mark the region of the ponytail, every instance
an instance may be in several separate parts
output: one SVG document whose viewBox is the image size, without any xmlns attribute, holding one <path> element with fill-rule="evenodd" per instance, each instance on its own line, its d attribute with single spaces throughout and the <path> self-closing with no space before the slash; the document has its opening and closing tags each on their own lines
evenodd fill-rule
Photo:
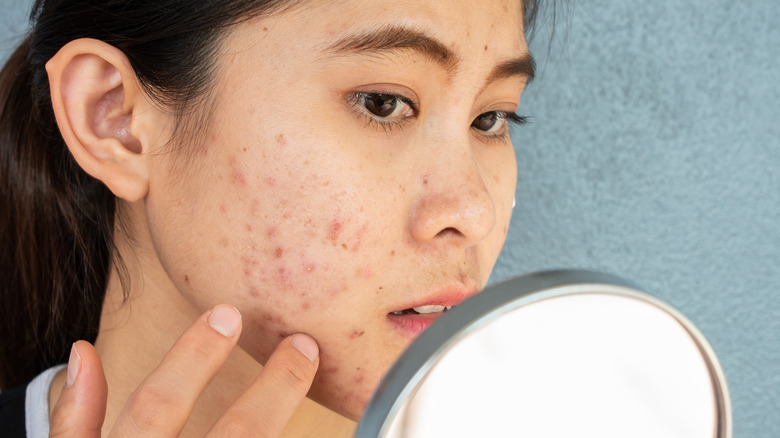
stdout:
<svg viewBox="0 0 780 438">
<path fill-rule="evenodd" d="M 74 161 L 57 130 L 45 77 L 37 77 L 30 65 L 30 37 L 12 54 L 0 75 L 0 389 L 6 389 L 22 384 L 49 367 L 67 360 L 71 343 L 79 339 L 94 341 L 97 334 L 101 309 L 111 266 L 115 199 L 106 187 L 84 173 Z M 39 76 L 46 76 L 42 69 L 38 69 Z"/>
</svg>

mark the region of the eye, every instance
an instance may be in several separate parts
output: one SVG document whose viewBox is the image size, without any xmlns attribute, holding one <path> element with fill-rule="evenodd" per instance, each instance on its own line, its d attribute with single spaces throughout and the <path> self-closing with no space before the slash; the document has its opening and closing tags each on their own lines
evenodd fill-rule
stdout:
<svg viewBox="0 0 780 438">
<path fill-rule="evenodd" d="M 501 131 L 506 124 L 506 120 L 507 118 L 505 113 L 493 111 L 481 114 L 473 121 L 471 126 L 485 133 L 493 133 Z"/>
<path fill-rule="evenodd" d="M 410 102 L 401 96 L 389 94 L 375 93 L 358 93 L 356 97 L 358 101 L 368 113 L 382 119 L 394 119 L 410 117 L 415 115 L 415 111 Z"/>
<path fill-rule="evenodd" d="M 481 114 L 472 122 L 471 127 L 479 131 L 479 134 L 489 138 L 503 138 L 508 136 L 508 122 L 518 125 L 522 125 L 527 123 L 527 118 L 511 112 L 499 111 L 492 111 Z"/>
</svg>

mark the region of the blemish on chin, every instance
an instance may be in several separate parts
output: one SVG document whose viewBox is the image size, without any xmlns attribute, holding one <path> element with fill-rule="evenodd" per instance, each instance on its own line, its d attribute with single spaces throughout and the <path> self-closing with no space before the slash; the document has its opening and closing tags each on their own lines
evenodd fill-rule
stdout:
<svg viewBox="0 0 780 438">
<path fill-rule="evenodd" d="M 185 284 L 189 285 L 190 283 L 190 281 L 188 275 L 186 275 L 185 274 L 184 279 Z"/>
</svg>

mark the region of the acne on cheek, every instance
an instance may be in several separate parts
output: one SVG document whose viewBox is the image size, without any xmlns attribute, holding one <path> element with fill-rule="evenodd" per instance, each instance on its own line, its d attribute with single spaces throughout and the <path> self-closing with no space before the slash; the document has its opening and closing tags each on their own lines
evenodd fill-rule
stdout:
<svg viewBox="0 0 780 438">
<path fill-rule="evenodd" d="M 241 167 L 236 156 L 234 155 L 230 157 L 229 161 L 231 176 L 231 182 L 235 185 L 241 188 L 247 188 L 247 180 L 246 175 L 244 171 Z"/>
</svg>

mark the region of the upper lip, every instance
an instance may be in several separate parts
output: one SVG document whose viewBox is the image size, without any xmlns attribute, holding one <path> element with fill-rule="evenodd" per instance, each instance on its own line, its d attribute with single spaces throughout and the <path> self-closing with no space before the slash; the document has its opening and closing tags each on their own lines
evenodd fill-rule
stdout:
<svg viewBox="0 0 780 438">
<path fill-rule="evenodd" d="M 432 305 L 439 306 L 456 306 L 468 298 L 478 293 L 479 289 L 474 285 L 469 286 L 461 284 L 456 284 L 441 288 L 426 294 L 421 298 L 409 303 L 406 307 L 399 308 L 391 311 L 390 313 L 401 311 L 412 308 Z"/>
</svg>

